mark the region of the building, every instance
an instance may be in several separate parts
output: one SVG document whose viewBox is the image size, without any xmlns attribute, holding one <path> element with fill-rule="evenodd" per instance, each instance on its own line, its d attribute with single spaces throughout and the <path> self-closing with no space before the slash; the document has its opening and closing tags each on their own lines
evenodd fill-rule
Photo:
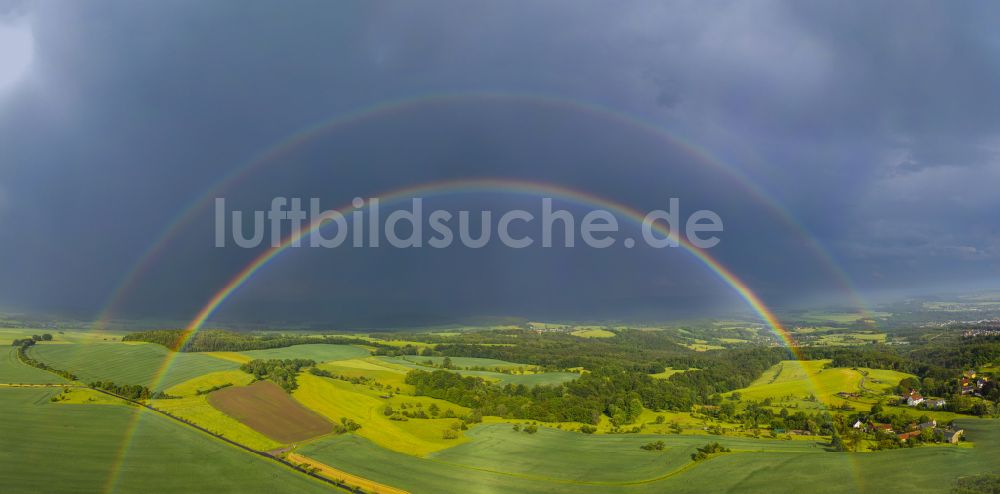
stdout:
<svg viewBox="0 0 1000 494">
<path fill-rule="evenodd" d="M 925 401 L 924 397 L 915 390 L 911 390 L 911 391 L 907 397 L 906 402 L 908 406 L 916 406 Z"/>
<path fill-rule="evenodd" d="M 890 433 L 894 432 L 891 424 L 881 423 L 871 423 L 872 430 L 885 432 Z"/>
<path fill-rule="evenodd" d="M 935 428 L 937 425 L 936 419 L 932 419 L 930 422 L 920 423 L 917 427 L 922 430 L 925 429 L 931 428 Z"/>
<path fill-rule="evenodd" d="M 952 444 L 957 444 L 960 440 L 961 436 L 964 434 L 964 430 L 959 429 L 954 431 L 948 430 L 941 430 L 942 436 L 941 434 L 942 440 L 948 442 Z"/>
</svg>

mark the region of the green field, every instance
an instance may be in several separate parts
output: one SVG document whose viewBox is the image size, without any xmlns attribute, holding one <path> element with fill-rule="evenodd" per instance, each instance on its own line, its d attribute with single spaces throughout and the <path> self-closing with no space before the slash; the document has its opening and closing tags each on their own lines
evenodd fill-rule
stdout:
<svg viewBox="0 0 1000 494">
<path fill-rule="evenodd" d="M 238 368 L 239 364 L 196 353 L 173 353 L 159 345 L 146 343 L 45 344 L 37 344 L 29 350 L 29 355 L 55 368 L 69 371 L 77 375 L 82 382 L 108 380 L 121 384 L 137 384 L 151 386 L 165 359 L 169 356 L 175 358 L 155 390 L 162 390 L 206 373 Z"/>
<path fill-rule="evenodd" d="M 175 492 L 335 492 L 333 488 L 275 463 L 245 452 L 205 434 L 154 413 L 122 405 L 83 405 L 48 402 L 58 389 L 0 388 L 0 437 L 4 440 L 0 453 L 0 490 L 6 493 Z M 136 413 L 141 414 L 136 422 L 134 435 L 129 442 L 125 433 Z M 124 461 L 119 461 L 119 451 L 124 451 Z M 117 478 L 111 473 L 121 470 Z"/>
<path fill-rule="evenodd" d="M 309 359 L 319 362 L 352 359 L 368 356 L 370 352 L 366 349 L 350 345 L 312 344 L 305 344 L 286 347 L 261 350 L 255 350 L 238 352 L 253 359 Z"/>
<path fill-rule="evenodd" d="M 534 366 L 509 362 L 501 360 L 483 358 L 451 357 L 453 369 L 448 370 L 464 375 L 480 377 L 503 385 L 508 384 L 521 384 L 529 387 L 537 385 L 552 385 L 570 381 L 576 379 L 580 375 L 570 372 L 533 372 Z M 405 357 L 377 357 L 378 361 L 403 367 L 409 369 L 416 369 L 431 371 L 440 369 L 424 364 L 429 360 L 440 366 L 443 361 L 442 357 L 407 356 Z M 467 367 L 481 367 L 503 369 L 526 369 L 525 373 L 513 374 L 499 372 L 475 370 L 462 370 Z"/>
<path fill-rule="evenodd" d="M 60 330 L 41 328 L 0 328 L 0 345 L 6 346 L 11 344 L 12 340 L 17 339 L 29 338 L 33 335 L 41 335 L 47 333 L 51 335 L 54 339 L 45 343 L 49 344 L 87 343 L 102 342 L 111 342 L 120 341 L 121 337 L 128 333 L 117 331 L 93 331 L 80 329 L 76 330 Z"/>
<path fill-rule="evenodd" d="M 569 333 L 575 336 L 586 338 L 608 338 L 616 336 L 616 333 L 603 329 L 580 329 Z"/>
<path fill-rule="evenodd" d="M 203 428 L 257 450 L 266 451 L 280 448 L 282 444 L 256 431 L 212 406 L 207 400 L 207 396 L 194 396 L 177 399 L 153 400 L 152 404 L 158 409 L 163 410 L 173 415 L 190 421 Z"/>
<path fill-rule="evenodd" d="M 684 343 L 684 347 L 685 346 L 693 350 L 698 351 L 720 350 L 726 348 L 720 345 L 709 344 L 706 340 L 695 340 L 694 342 L 688 343 Z"/>
<path fill-rule="evenodd" d="M 962 424 L 977 442 L 975 447 L 937 446 L 872 453 L 830 453 L 814 441 L 760 440 L 710 436 L 666 436 L 632 435 L 587 436 L 582 434 L 542 429 L 535 435 L 513 432 L 508 425 L 479 426 L 468 433 L 472 441 L 421 459 L 384 450 L 361 438 L 349 435 L 326 439 L 304 446 L 298 452 L 340 469 L 416 493 L 453 491 L 455 485 L 462 485 L 463 492 L 565 493 L 588 492 L 660 493 L 665 492 L 902 492 L 946 492 L 957 476 L 1000 470 L 994 458 L 1000 453 L 1000 422 L 974 419 Z M 710 439 L 732 448 L 734 452 L 697 463 L 690 462 L 689 454 Z M 637 447 L 659 437 L 669 445 L 664 452 L 645 452 Z"/>
<path fill-rule="evenodd" d="M 658 379 L 666 379 L 673 375 L 678 373 L 685 372 L 685 369 L 674 369 L 668 367 L 662 372 L 654 374 L 650 374 L 651 377 Z"/>
<path fill-rule="evenodd" d="M 744 400 L 761 400 L 768 398 L 782 403 L 799 401 L 811 395 L 826 404 L 839 403 L 844 401 L 835 395 L 839 392 L 862 393 L 861 384 L 864 379 L 866 390 L 877 395 L 889 388 L 894 387 L 903 379 L 911 375 L 894 371 L 869 369 L 823 368 L 831 361 L 827 360 L 801 361 L 786 360 L 771 367 L 749 386 L 727 394 L 739 393 Z"/>
<path fill-rule="evenodd" d="M 4 357 L 0 361 L 0 383 L 37 384 L 60 383 L 66 383 L 65 379 L 51 372 L 45 371 L 25 364 L 18 359 L 16 348 L 11 347 L 6 350 Z"/>
<path fill-rule="evenodd" d="M 821 322 L 850 323 L 855 321 L 864 317 L 860 312 L 837 312 L 833 311 L 829 312 L 825 311 L 809 311 L 801 315 L 801 319 L 806 321 Z"/>
<path fill-rule="evenodd" d="M 841 346 L 868 344 L 874 342 L 885 343 L 887 335 L 885 333 L 867 332 L 853 332 L 849 333 L 837 333 L 820 335 L 815 344 Z"/>
<path fill-rule="evenodd" d="M 463 357 L 449 357 L 453 368 L 460 369 L 475 367 L 481 367 L 489 369 L 524 369 L 531 370 L 537 367 L 530 364 L 524 364 L 489 358 Z M 413 355 L 390 358 L 393 360 L 402 360 L 411 363 L 423 365 L 428 361 L 432 362 L 436 367 L 442 365 L 445 357 L 433 356 L 418 356 Z"/>
<path fill-rule="evenodd" d="M 416 455 L 422 455 L 458 444 L 465 440 L 461 435 L 455 439 L 443 439 L 443 432 L 458 423 L 458 419 L 412 419 L 405 421 L 390 420 L 383 412 L 386 404 L 399 411 L 404 403 L 412 409 L 418 402 L 425 411 L 432 403 L 438 405 L 442 411 L 452 410 L 458 417 L 468 413 L 468 409 L 445 401 L 427 397 L 396 395 L 390 398 L 384 398 L 382 392 L 371 389 L 367 386 L 302 373 L 299 377 L 299 388 L 294 391 L 293 396 L 300 403 L 335 422 L 339 422 L 341 417 L 350 418 L 363 426 L 357 433 L 377 443 L 385 448 Z"/>
</svg>

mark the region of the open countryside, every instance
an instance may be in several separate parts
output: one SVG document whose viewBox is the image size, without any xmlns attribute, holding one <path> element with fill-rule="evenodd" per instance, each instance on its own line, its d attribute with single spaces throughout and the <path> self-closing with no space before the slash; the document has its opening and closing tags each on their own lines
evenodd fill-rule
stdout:
<svg viewBox="0 0 1000 494">
<path fill-rule="evenodd" d="M 0 494 L 1000 494 L 1000 1 L 784 0 L 283 1 L 279 0 L 0 0 Z"/>
<path fill-rule="evenodd" d="M 970 381 L 971 370 L 959 371 L 932 390 L 921 383 L 919 364 L 911 372 L 878 368 L 881 348 L 820 341 L 803 352 L 834 356 L 809 360 L 788 359 L 780 350 L 694 350 L 683 339 L 699 340 L 696 330 L 615 328 L 610 336 L 582 339 L 571 325 L 543 331 L 481 328 L 456 334 L 414 333 L 405 345 L 390 337 L 292 336 L 288 346 L 257 350 L 199 352 L 197 336 L 183 352 L 155 342 L 171 337 L 169 332 L 118 334 L 118 341 L 96 340 L 75 333 L 11 347 L 2 368 L 9 413 L 31 412 L 73 423 L 69 417 L 107 415 L 135 421 L 117 438 L 127 445 L 127 434 L 174 429 L 182 436 L 216 444 L 228 453 L 217 460 L 222 469 L 230 457 L 268 464 L 268 469 L 312 489 L 361 489 L 370 492 L 439 492 L 460 481 L 471 492 L 684 492 L 709 479 L 723 489 L 789 491 L 847 476 L 828 492 L 881 491 L 905 484 L 920 492 L 930 483 L 949 483 L 991 468 L 1000 449 L 1000 423 L 954 407 L 909 406 L 905 401 L 911 385 L 928 394 Z M 588 410 L 585 388 L 575 389 L 614 357 L 613 348 L 639 338 L 647 343 L 646 358 L 665 362 L 640 378 L 634 400 Z M 758 369 L 732 382 L 745 384 L 702 400 L 670 396 L 671 390 L 703 385 L 689 379 L 716 367 L 730 354 L 726 372 L 740 373 L 741 364 Z M 993 383 L 971 394 L 953 393 L 967 407 L 988 402 Z M 913 472 L 871 475 L 901 458 L 914 467 Z M 234 341 L 272 345 L 279 335 L 233 336 Z M 723 451 L 692 461 L 699 449 L 713 444 Z M 644 385 L 668 394 L 651 401 L 643 397 Z M 112 454 L 105 439 L 93 443 L 94 454 Z M 10 426 L 9 436 L 28 438 L 31 430 Z M 478 347 L 481 356 L 448 355 L 453 347 L 467 353 Z M 106 480 L 94 476 L 85 490 L 99 490 Z M 839 364 L 846 359 L 876 363 L 873 367 Z M 120 472 L 114 481 L 129 485 L 131 474 Z M 147 386 L 159 381 L 161 392 L 124 386 Z M 474 396 L 496 394 L 489 407 Z M 990 374 L 978 374 L 975 383 L 992 383 Z M 546 410 L 553 398 L 566 403 L 557 409 Z M 30 455 L 53 447 L 34 443 Z M 227 332 L 215 332 L 209 342 L 227 338 Z M 620 378 L 600 370 L 604 380 Z M 126 446 L 121 455 L 140 454 Z"/>
</svg>

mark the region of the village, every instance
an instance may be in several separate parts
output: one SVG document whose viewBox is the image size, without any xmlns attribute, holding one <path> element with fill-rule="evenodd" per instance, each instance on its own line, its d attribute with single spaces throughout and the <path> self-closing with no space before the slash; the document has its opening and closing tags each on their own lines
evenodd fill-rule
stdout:
<svg viewBox="0 0 1000 494">
<path fill-rule="evenodd" d="M 916 420 L 908 419 L 906 415 L 899 415 L 886 412 L 888 408 L 878 403 L 872 406 L 869 414 L 857 414 L 851 427 L 855 432 L 855 444 L 861 436 L 875 443 L 869 448 L 875 450 L 914 446 L 920 443 L 936 443 L 957 444 L 965 439 L 964 430 L 950 423 L 945 424 L 925 414 Z M 990 376 L 981 374 L 974 370 L 968 370 L 963 372 L 957 383 L 956 395 L 964 400 L 971 398 L 982 398 L 995 385 Z M 891 398 L 888 405 L 931 411 L 947 409 L 949 401 L 943 398 L 925 396 L 915 387 L 911 387 L 908 392 Z M 846 400 L 856 400 L 862 397 L 859 393 L 842 391 L 836 395 Z"/>
</svg>

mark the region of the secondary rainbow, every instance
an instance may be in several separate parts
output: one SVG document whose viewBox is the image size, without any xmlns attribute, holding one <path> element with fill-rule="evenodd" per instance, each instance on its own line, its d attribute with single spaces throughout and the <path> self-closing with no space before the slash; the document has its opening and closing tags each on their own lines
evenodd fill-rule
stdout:
<svg viewBox="0 0 1000 494">
<path fill-rule="evenodd" d="M 279 162 L 282 158 L 321 135 L 371 120 L 433 105 L 461 102 L 493 101 L 541 105 L 594 116 L 650 134 L 683 150 L 702 164 L 722 171 L 798 235 L 862 313 L 868 313 L 867 308 L 850 279 L 826 249 L 795 219 L 791 213 L 736 167 L 730 166 L 707 151 L 653 123 L 613 109 L 591 103 L 544 95 L 489 91 L 430 94 L 381 102 L 335 116 L 301 128 L 280 141 L 270 145 L 255 154 L 251 159 L 227 173 L 200 194 L 173 218 L 126 273 L 111 294 L 93 325 L 95 329 L 105 328 L 128 294 L 133 292 L 142 276 L 183 228 L 201 211 L 207 210 L 214 199 L 260 169 Z"/>
</svg>

